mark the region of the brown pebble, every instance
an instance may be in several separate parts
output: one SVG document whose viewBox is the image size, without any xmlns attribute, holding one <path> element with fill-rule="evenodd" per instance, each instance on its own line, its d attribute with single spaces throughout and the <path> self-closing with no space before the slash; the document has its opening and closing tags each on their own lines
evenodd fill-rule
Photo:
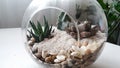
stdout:
<svg viewBox="0 0 120 68">
<path fill-rule="evenodd" d="M 77 35 L 75 35 L 71 37 L 75 38 L 73 39 L 77 39 Z"/>
<path fill-rule="evenodd" d="M 86 38 L 91 36 L 91 33 L 89 32 L 84 31 L 80 33 L 80 37 L 82 38 Z"/>
<path fill-rule="evenodd" d="M 38 53 L 33 54 L 38 58 L 39 58 L 39 59 L 43 57 Z"/>
<path fill-rule="evenodd" d="M 74 32 L 70 32 L 69 34 L 74 38 L 76 39 L 77 38 L 77 34 Z"/>
<path fill-rule="evenodd" d="M 86 55 L 88 55 L 92 53 L 90 49 L 87 49 L 85 52 Z"/>
<path fill-rule="evenodd" d="M 70 33 L 71 32 L 70 28 L 67 28 L 65 29 L 67 33 Z"/>
<path fill-rule="evenodd" d="M 72 32 L 77 32 L 77 31 L 75 26 L 71 26 L 70 28 Z"/>
<path fill-rule="evenodd" d="M 31 41 L 28 41 L 29 46 L 33 46 L 34 45 L 33 41 L 29 40 Z"/>
<path fill-rule="evenodd" d="M 49 63 L 50 62 L 52 61 L 52 57 L 50 56 L 45 58 L 45 62 Z"/>
<path fill-rule="evenodd" d="M 35 42 L 35 39 L 32 37 L 30 40 L 33 42 Z"/>
<path fill-rule="evenodd" d="M 70 32 L 71 37 L 72 36 L 76 34 L 74 32 Z"/>
<path fill-rule="evenodd" d="M 52 55 L 54 56 L 50 56 L 45 58 L 45 62 L 50 63 L 52 63 L 56 57 L 57 56 Z"/>
<path fill-rule="evenodd" d="M 34 54 L 38 52 L 38 47 L 34 48 L 32 48 L 32 53 Z"/>
<path fill-rule="evenodd" d="M 56 57 L 56 55 L 53 55 L 52 57 L 53 61 Z"/>
<path fill-rule="evenodd" d="M 85 26 L 85 31 L 90 31 L 91 29 L 91 22 L 90 21 L 86 21 Z"/>
</svg>

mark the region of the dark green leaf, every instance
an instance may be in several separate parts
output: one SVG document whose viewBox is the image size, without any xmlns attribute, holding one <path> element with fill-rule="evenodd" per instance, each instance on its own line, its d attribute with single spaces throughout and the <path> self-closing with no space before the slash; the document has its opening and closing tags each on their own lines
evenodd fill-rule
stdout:
<svg viewBox="0 0 120 68">
<path fill-rule="evenodd" d="M 47 22 L 45 15 L 44 18 L 44 25 L 46 25 L 49 29 L 48 20 Z"/>
<path fill-rule="evenodd" d="M 39 38 L 37 37 L 40 37 L 36 35 L 31 31 L 33 30 L 29 31 L 29 30 L 27 31 L 34 37 L 36 42 L 39 42 Z"/>
<path fill-rule="evenodd" d="M 63 30 L 62 29 L 62 21 L 60 20 L 58 20 L 58 24 L 57 29 Z"/>
<path fill-rule="evenodd" d="M 108 40 L 106 41 L 117 44 L 118 39 L 117 41 L 118 37 L 116 36 L 120 35 L 119 33 L 120 33 L 119 30 L 120 32 L 120 29 L 118 29 L 120 26 L 120 1 L 116 0 L 115 2 L 115 0 L 110 4 L 107 3 L 109 2 L 105 3 L 102 1 L 104 0 L 97 0 L 100 4 L 104 10 L 108 21 L 108 29 L 109 27 L 108 34 Z M 109 1 L 110 0 L 108 0 L 108 1 Z"/>
<path fill-rule="evenodd" d="M 120 14 L 120 1 L 117 1 L 117 2 L 114 7 L 115 7 L 115 8 Z"/>
<path fill-rule="evenodd" d="M 69 21 L 70 22 L 71 22 L 71 18 L 67 15 L 66 14 L 64 21 L 65 22 Z"/>
<path fill-rule="evenodd" d="M 103 0 L 97 0 L 104 10 L 105 9 L 107 8 L 107 6 L 104 2 Z"/>
<path fill-rule="evenodd" d="M 48 21 L 46 20 L 46 17 L 44 16 L 44 34 L 46 34 L 49 29 Z M 46 36 L 46 35 L 45 36 Z"/>
<path fill-rule="evenodd" d="M 39 35 L 38 31 L 34 23 L 30 21 L 30 24 L 32 28 L 35 33 L 35 34 Z"/>
<path fill-rule="evenodd" d="M 50 35 L 51 35 L 51 32 L 52 32 L 52 26 L 49 27 L 48 21 L 46 19 L 44 15 L 44 29 L 42 29 L 42 26 L 39 21 L 37 21 L 37 25 L 34 24 L 35 23 L 30 21 L 30 24 L 32 28 L 31 31 L 28 30 L 28 31 L 32 37 L 34 37 L 36 43 L 37 42 L 37 43 L 43 41 L 45 38 L 49 38 Z M 32 30 L 34 30 L 32 31 Z M 34 31 L 34 32 L 33 32 Z"/>
<path fill-rule="evenodd" d="M 59 20 L 61 20 L 61 22 L 63 17 L 65 13 L 66 12 L 61 12 L 60 17 L 59 15 Z"/>
<path fill-rule="evenodd" d="M 37 21 L 37 26 L 39 34 L 43 33 L 43 30 L 41 25 L 39 21 Z"/>
<path fill-rule="evenodd" d="M 76 14 L 75 15 L 76 19 L 80 19 L 79 18 L 81 14 L 80 5 L 77 5 L 76 3 Z"/>
</svg>

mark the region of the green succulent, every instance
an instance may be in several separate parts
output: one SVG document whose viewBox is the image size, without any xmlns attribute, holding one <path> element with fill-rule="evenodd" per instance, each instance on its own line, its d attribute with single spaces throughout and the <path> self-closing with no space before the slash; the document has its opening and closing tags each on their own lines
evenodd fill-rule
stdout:
<svg viewBox="0 0 120 68">
<path fill-rule="evenodd" d="M 76 16 L 75 14 L 76 19 L 79 19 L 81 14 L 81 12 L 80 5 L 76 4 Z"/>
<path fill-rule="evenodd" d="M 66 22 L 71 22 L 71 18 L 69 17 L 70 16 L 65 13 L 65 12 L 61 12 L 58 18 L 58 24 L 57 28 L 61 30 L 62 30 L 66 29 L 64 28 L 68 26 L 65 26 L 69 24 Z M 64 25 L 63 26 L 63 24 L 64 24 Z"/>
<path fill-rule="evenodd" d="M 39 21 L 37 21 L 37 25 L 33 24 L 35 23 L 31 21 L 29 22 L 31 27 L 32 27 L 32 29 L 27 31 L 31 34 L 29 36 L 27 35 L 29 37 L 33 37 L 35 40 L 35 42 L 40 42 L 44 40 L 46 38 L 50 38 L 52 31 L 53 33 L 52 26 L 53 25 L 49 26 L 48 21 L 47 22 L 45 15 L 44 18 L 44 27 L 42 29 L 42 26 Z"/>
</svg>

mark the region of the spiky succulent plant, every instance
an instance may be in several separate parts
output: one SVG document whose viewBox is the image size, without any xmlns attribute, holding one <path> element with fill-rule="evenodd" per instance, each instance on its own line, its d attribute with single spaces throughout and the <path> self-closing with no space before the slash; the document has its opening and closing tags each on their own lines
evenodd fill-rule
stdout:
<svg viewBox="0 0 120 68">
<path fill-rule="evenodd" d="M 61 12 L 58 18 L 58 22 L 57 26 L 58 24 L 57 28 L 61 30 L 62 30 L 66 29 L 64 28 L 67 27 L 69 23 L 67 22 L 71 22 L 71 18 L 70 17 L 67 13 L 63 12 Z"/>
<path fill-rule="evenodd" d="M 27 31 L 30 33 L 29 37 L 33 37 L 35 40 L 35 42 L 40 42 L 44 40 L 46 38 L 50 38 L 51 34 L 52 31 L 53 33 L 52 26 L 53 25 L 49 26 L 48 21 L 47 22 L 45 15 L 44 18 L 44 24 L 43 28 L 39 21 L 37 21 L 37 25 L 33 24 L 35 23 L 31 21 L 29 22 L 31 27 L 32 27 L 32 29 Z"/>
</svg>

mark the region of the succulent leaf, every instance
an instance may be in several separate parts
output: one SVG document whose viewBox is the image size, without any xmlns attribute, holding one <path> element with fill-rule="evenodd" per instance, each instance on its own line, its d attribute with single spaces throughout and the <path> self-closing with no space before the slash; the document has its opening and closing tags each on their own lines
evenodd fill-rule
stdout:
<svg viewBox="0 0 120 68">
<path fill-rule="evenodd" d="M 37 25 L 33 24 L 35 23 L 30 21 L 30 24 L 32 28 L 31 31 L 29 29 L 28 31 L 30 34 L 35 40 L 36 43 L 37 41 L 37 43 L 42 41 L 46 38 L 50 38 L 48 37 L 52 34 L 50 33 L 54 31 L 52 31 L 52 26 L 53 25 L 49 26 L 48 21 L 47 22 L 45 15 L 44 18 L 44 28 L 42 28 L 42 26 L 39 21 L 37 21 Z M 33 33 L 33 31 L 34 31 L 34 32 Z"/>
</svg>

